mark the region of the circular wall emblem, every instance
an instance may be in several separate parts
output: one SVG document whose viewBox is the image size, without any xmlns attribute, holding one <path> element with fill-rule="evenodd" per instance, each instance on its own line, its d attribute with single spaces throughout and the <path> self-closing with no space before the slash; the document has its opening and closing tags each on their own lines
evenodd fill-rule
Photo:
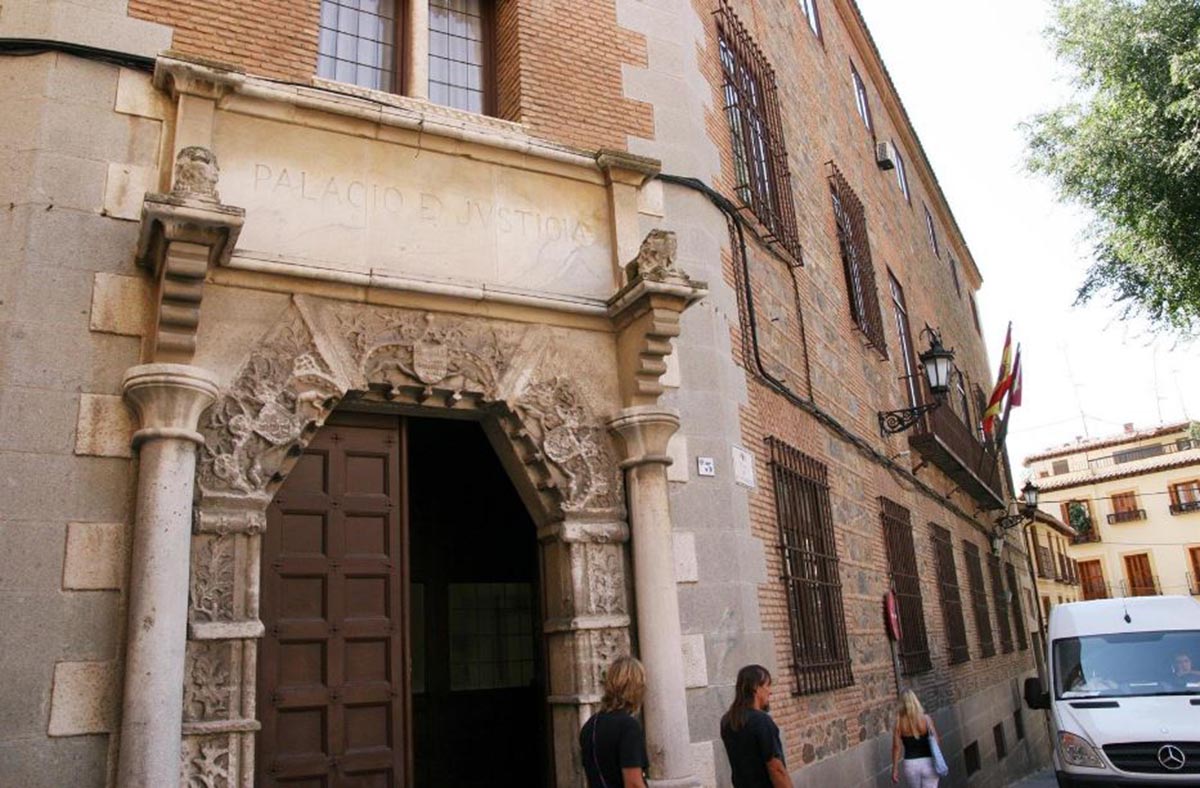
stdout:
<svg viewBox="0 0 1200 788">
<path fill-rule="evenodd" d="M 1166 744 L 1159 748 L 1157 756 L 1160 763 L 1165 769 L 1172 771 L 1178 771 L 1185 765 L 1186 758 L 1181 749 L 1174 745 L 1170 744 Z"/>
</svg>

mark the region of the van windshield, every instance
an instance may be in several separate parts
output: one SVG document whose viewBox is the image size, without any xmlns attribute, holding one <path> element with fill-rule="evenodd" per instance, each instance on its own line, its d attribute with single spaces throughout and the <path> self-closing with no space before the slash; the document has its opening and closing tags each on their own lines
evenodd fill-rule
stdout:
<svg viewBox="0 0 1200 788">
<path fill-rule="evenodd" d="M 1179 694 L 1200 694 L 1200 630 L 1111 634 L 1054 640 L 1055 688 L 1057 698 L 1124 697 Z"/>
</svg>

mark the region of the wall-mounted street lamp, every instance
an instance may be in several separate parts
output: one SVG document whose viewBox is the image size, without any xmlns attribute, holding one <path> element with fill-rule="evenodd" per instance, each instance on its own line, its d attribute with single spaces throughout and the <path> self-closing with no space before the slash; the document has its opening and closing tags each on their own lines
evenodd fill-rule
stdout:
<svg viewBox="0 0 1200 788">
<path fill-rule="evenodd" d="M 954 351 L 943 346 L 939 330 L 932 328 L 927 324 L 920 334 L 922 338 L 928 336 L 930 347 L 918 356 L 931 392 L 934 397 L 933 401 L 912 407 L 879 413 L 878 418 L 882 435 L 895 434 L 906 430 L 915 425 L 921 417 L 937 408 L 944 402 L 949 391 L 953 369 Z"/>
<path fill-rule="evenodd" d="M 1019 510 L 1014 514 L 1004 516 L 996 521 L 992 537 L 992 553 L 998 556 L 1001 554 L 1007 531 L 1028 521 L 1032 521 L 1037 511 L 1040 489 L 1031 481 L 1027 481 L 1020 492 L 1022 500 Z"/>
</svg>

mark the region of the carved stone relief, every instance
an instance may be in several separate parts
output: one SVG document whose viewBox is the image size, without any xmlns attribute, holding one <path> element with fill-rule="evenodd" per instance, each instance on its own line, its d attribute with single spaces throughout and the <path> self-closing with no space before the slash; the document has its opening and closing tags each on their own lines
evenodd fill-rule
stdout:
<svg viewBox="0 0 1200 788">
<path fill-rule="evenodd" d="M 184 721 L 206 721 L 226 719 L 230 716 L 232 687 L 231 664 L 231 645 L 222 641 L 192 641 L 188 643 L 185 673 L 184 700 Z"/>
<path fill-rule="evenodd" d="M 181 784 L 186 788 L 227 788 L 235 783 L 229 736 L 186 737 L 181 750 L 182 766 Z"/>
<path fill-rule="evenodd" d="M 571 664 L 550 672 L 578 677 L 564 698 L 586 698 L 597 691 L 603 671 L 614 658 L 629 651 L 624 546 L 627 536 L 619 471 L 608 430 L 583 391 L 606 390 L 613 368 L 596 363 L 597 378 L 587 390 L 568 374 L 570 353 L 549 327 L 359 305 L 296 295 L 292 307 L 255 347 L 199 425 L 205 440 L 197 470 L 197 503 L 191 565 L 191 634 L 185 678 L 185 719 L 191 726 L 183 752 L 184 786 L 202 788 L 253 783 L 253 718 L 255 679 L 253 640 L 262 630 L 257 618 L 259 541 L 270 499 L 334 407 L 349 398 L 482 411 L 507 435 L 543 510 L 534 519 L 544 524 L 543 560 L 563 564 L 550 574 L 585 580 L 562 590 L 567 596 L 555 608 L 570 612 L 556 631 L 564 647 L 552 649 L 551 661 Z M 574 617 L 588 613 L 610 617 L 601 629 L 588 629 Z"/>
<path fill-rule="evenodd" d="M 197 537 L 193 539 L 190 615 L 191 620 L 204 622 L 227 621 L 233 618 L 235 573 L 233 536 L 220 535 L 213 537 Z"/>
<path fill-rule="evenodd" d="M 605 546 L 589 546 L 588 575 L 588 588 L 592 611 L 599 614 L 621 614 L 627 612 L 624 583 L 625 579 L 624 564 L 620 546 Z"/>
</svg>

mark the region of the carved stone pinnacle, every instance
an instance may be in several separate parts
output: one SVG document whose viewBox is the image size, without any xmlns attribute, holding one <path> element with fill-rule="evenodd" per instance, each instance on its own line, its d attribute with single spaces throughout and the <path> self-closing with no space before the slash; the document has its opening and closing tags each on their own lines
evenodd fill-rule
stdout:
<svg viewBox="0 0 1200 788">
<path fill-rule="evenodd" d="M 660 282 L 690 283 L 690 277 L 676 265 L 677 238 L 674 232 L 654 228 L 644 239 L 638 254 L 634 260 L 626 265 L 627 280 L 632 282 L 638 279 Z"/>
<path fill-rule="evenodd" d="M 219 168 L 215 154 L 209 149 L 199 146 L 189 146 L 180 150 L 176 158 L 172 195 L 187 197 L 213 202 L 220 202 L 216 187 L 219 176 Z"/>
</svg>

